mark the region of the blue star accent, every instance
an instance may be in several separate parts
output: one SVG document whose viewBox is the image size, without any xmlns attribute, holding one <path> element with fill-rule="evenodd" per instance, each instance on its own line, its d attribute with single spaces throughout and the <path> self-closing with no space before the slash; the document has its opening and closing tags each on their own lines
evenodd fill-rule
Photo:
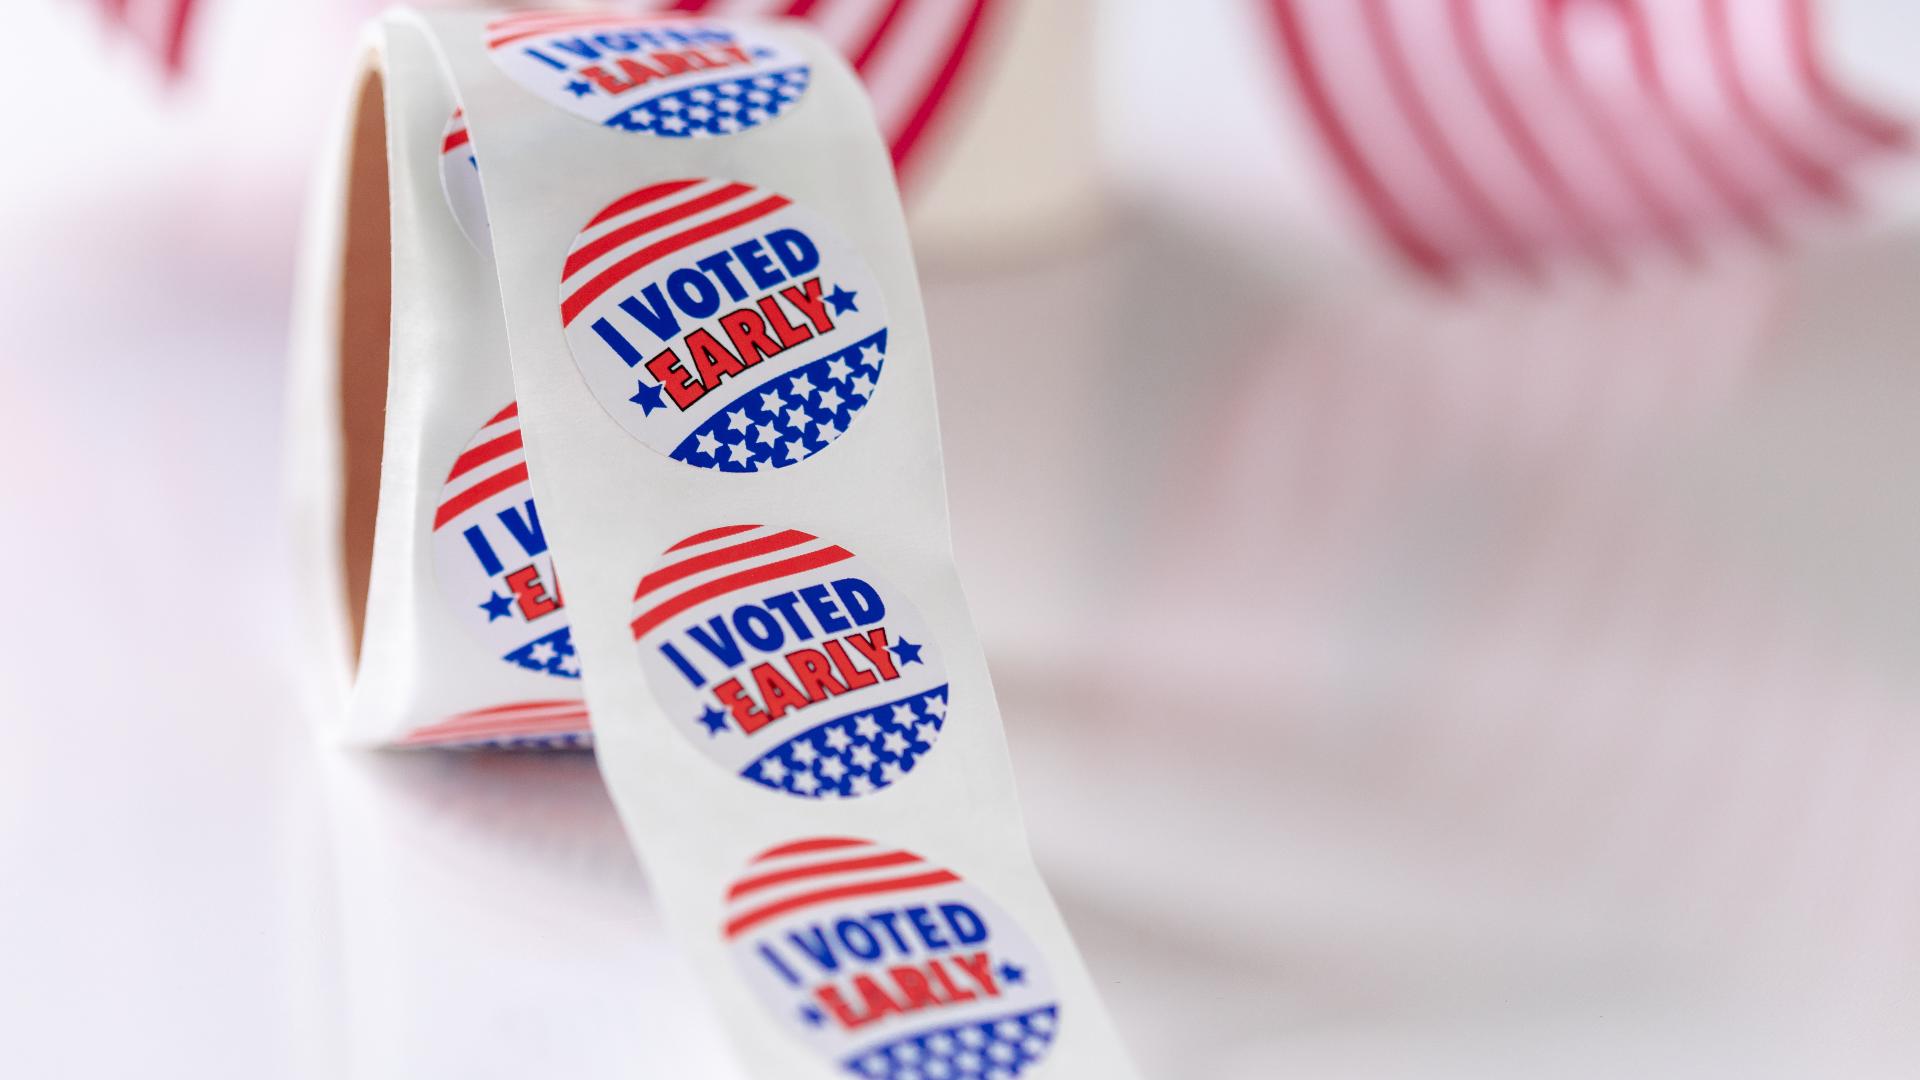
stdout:
<svg viewBox="0 0 1920 1080">
<path fill-rule="evenodd" d="M 708 728 L 711 738 L 727 728 L 727 714 L 709 705 L 702 714 L 694 719 Z"/>
<path fill-rule="evenodd" d="M 774 55 L 774 50 L 768 47 L 762 46 L 751 49 L 751 55 L 759 59 L 764 59 Z"/>
<path fill-rule="evenodd" d="M 640 381 L 637 385 L 637 392 L 627 400 L 631 402 L 641 405 L 643 409 L 643 416 L 650 415 L 652 411 L 665 407 L 661 386 Z"/>
<path fill-rule="evenodd" d="M 489 623 L 503 617 L 511 617 L 512 597 L 490 593 L 489 600 L 478 605 L 489 614 Z"/>
<path fill-rule="evenodd" d="M 894 653 L 902 665 L 909 663 L 923 663 L 919 655 L 923 647 L 912 643 L 903 637 L 898 643 L 890 647 L 890 651 Z"/>
<path fill-rule="evenodd" d="M 826 301 L 831 304 L 835 315 L 841 315 L 851 311 L 858 311 L 854 301 L 858 293 L 847 290 L 843 286 L 836 284 L 834 290 L 825 297 Z"/>
<path fill-rule="evenodd" d="M 566 84 L 565 88 L 577 97 L 581 97 L 593 92 L 593 86 L 585 81 L 576 79 Z"/>
<path fill-rule="evenodd" d="M 824 1014 L 816 1007 L 812 1005 L 807 1005 L 800 1010 L 801 1019 L 810 1026 L 819 1027 L 825 1020 Z"/>
<path fill-rule="evenodd" d="M 996 970 L 1003 984 L 1017 985 L 1024 981 L 1024 970 L 1010 963 L 1004 963 Z"/>
</svg>

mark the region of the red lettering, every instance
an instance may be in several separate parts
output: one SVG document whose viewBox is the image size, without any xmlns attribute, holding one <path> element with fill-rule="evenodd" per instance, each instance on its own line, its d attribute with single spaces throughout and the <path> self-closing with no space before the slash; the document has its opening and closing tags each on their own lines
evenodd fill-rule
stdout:
<svg viewBox="0 0 1920 1080">
<path fill-rule="evenodd" d="M 785 658 L 794 671 L 801 690 L 813 701 L 825 700 L 829 696 L 845 693 L 849 687 L 834 677 L 828 659 L 819 651 L 812 649 L 801 649 L 787 654 Z"/>
<path fill-rule="evenodd" d="M 529 565 L 508 575 L 504 581 L 517 599 L 518 605 L 525 619 L 531 621 L 560 608 L 561 604 L 557 598 L 548 596 L 544 585 L 540 580 L 537 566 Z"/>
<path fill-rule="evenodd" d="M 914 966 L 898 966 L 887 970 L 896 984 L 904 1001 L 903 1011 L 913 1011 L 921 1008 L 942 1004 L 941 1000 L 933 994 L 925 975 Z"/>
<path fill-rule="evenodd" d="M 815 277 L 806 280 L 797 286 L 789 286 L 780 290 L 780 294 L 809 320 L 821 335 L 832 330 L 834 325 L 826 310 L 826 306 L 821 297 L 821 288 L 819 278 Z"/>
<path fill-rule="evenodd" d="M 714 389 L 724 378 L 745 372 L 744 366 L 737 357 L 716 339 L 703 327 L 687 335 L 684 342 L 693 361 L 694 369 L 703 387 L 701 394 Z"/>
<path fill-rule="evenodd" d="M 796 326 L 788 320 L 774 296 L 768 296 L 758 299 L 757 305 L 765 316 L 767 323 L 777 336 L 783 349 L 788 348 L 808 340 L 813 336 L 813 332 L 804 325 Z"/>
<path fill-rule="evenodd" d="M 699 400 L 706 391 L 679 362 L 679 356 L 669 347 L 647 361 L 644 366 L 666 390 L 678 408 L 683 411 Z"/>
<path fill-rule="evenodd" d="M 866 634 L 856 633 L 847 635 L 845 640 L 879 670 L 882 680 L 892 680 L 898 677 L 898 672 L 894 665 L 893 658 L 888 649 L 885 627 L 877 627 Z"/>
<path fill-rule="evenodd" d="M 722 317 L 720 323 L 725 330 L 735 352 L 749 367 L 782 351 L 784 347 L 777 343 L 767 334 L 765 322 L 754 308 L 743 308 Z"/>
<path fill-rule="evenodd" d="M 880 681 L 875 674 L 854 664 L 840 641 L 830 640 L 824 644 L 823 648 L 849 689 L 858 689 L 875 684 Z"/>
<path fill-rule="evenodd" d="M 990 959 L 985 951 L 966 955 L 956 955 L 952 958 L 980 987 L 989 997 L 998 996 L 999 992 L 991 971 Z"/>
<path fill-rule="evenodd" d="M 956 985 L 939 959 L 932 959 L 927 962 L 929 972 L 933 979 L 947 994 L 947 1004 L 975 1000 L 977 995 Z"/>
<path fill-rule="evenodd" d="M 727 680 L 715 687 L 716 700 L 725 708 L 746 734 L 752 734 L 771 721 L 770 717 L 757 707 L 736 678 Z"/>
<path fill-rule="evenodd" d="M 659 77 L 661 73 L 649 68 L 633 59 L 624 57 L 616 60 L 615 64 L 626 78 L 622 81 L 598 65 L 582 69 L 579 73 L 609 95 L 618 95 Z"/>
<path fill-rule="evenodd" d="M 781 717 L 787 712 L 803 707 L 810 703 L 810 699 L 800 691 L 770 663 L 763 663 L 753 668 L 753 675 L 770 721 Z"/>
</svg>

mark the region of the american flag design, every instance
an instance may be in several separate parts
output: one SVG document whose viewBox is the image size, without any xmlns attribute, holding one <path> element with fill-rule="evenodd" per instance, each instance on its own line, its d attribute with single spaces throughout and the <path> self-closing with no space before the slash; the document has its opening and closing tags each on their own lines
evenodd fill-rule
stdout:
<svg viewBox="0 0 1920 1080">
<path fill-rule="evenodd" d="M 736 26 L 723 20 L 597 11 L 528 11 L 505 15 L 487 24 L 489 54 L 510 77 L 545 100 L 605 127 L 671 138 L 722 137 L 751 129 L 774 119 L 802 98 L 811 74 L 803 56 L 766 28 Z"/>
<path fill-rule="evenodd" d="M 585 703 L 580 698 L 546 698 L 485 707 L 455 714 L 443 720 L 414 729 L 396 742 L 399 747 L 472 750 L 579 750 L 593 746 Z"/>
<path fill-rule="evenodd" d="M 452 463 L 432 519 L 434 567 L 441 591 L 457 617 L 491 653 L 518 669 L 557 680 L 559 685 L 576 685 L 580 673 L 560 591 L 528 477 L 515 403 L 491 416 Z"/>
<path fill-rule="evenodd" d="M 938 744 L 950 716 L 948 676 L 928 625 L 902 595 L 847 549 L 795 528 L 734 524 L 703 531 L 675 545 L 635 589 L 631 625 L 649 686 L 672 726 L 724 768 L 755 784 L 806 799 L 856 798 L 886 788 L 915 768 Z"/>
<path fill-rule="evenodd" d="M 781 195 L 742 183 L 713 179 L 682 179 L 648 184 L 617 198 L 584 227 L 566 257 L 561 282 L 561 316 L 573 358 L 600 403 L 626 430 L 647 445 L 687 465 L 730 473 L 758 472 L 795 465 L 837 441 L 871 401 L 885 364 L 888 336 L 884 297 L 868 266 L 825 222 Z"/>
<path fill-rule="evenodd" d="M 819 837 L 784 844 L 760 854 L 728 891 L 723 934 L 739 971 L 778 1022 L 853 1076 L 873 1080 L 1005 1080 L 1027 1074 L 1045 1057 L 1058 1031 L 1060 1011 L 1046 966 L 1024 932 L 977 887 L 910 852 L 864 839 Z"/>
<path fill-rule="evenodd" d="M 484 257 L 491 259 L 492 247 L 490 223 L 486 213 L 477 160 L 472 149 L 463 109 L 454 109 L 443 132 L 440 155 L 440 179 L 449 210 L 468 241 Z"/>
<path fill-rule="evenodd" d="M 1453 279 L 1484 267 L 1532 277 L 1558 262 L 1582 264 L 1619 277 L 1643 252 L 1697 265 L 1720 243 L 1778 249 L 1799 229 L 1855 208 L 1857 166 L 1909 144 L 1906 125 L 1840 92 L 1818 56 L 1812 0 L 1268 0 L 1290 84 L 1340 180 L 1404 261 L 1438 279 Z"/>
</svg>

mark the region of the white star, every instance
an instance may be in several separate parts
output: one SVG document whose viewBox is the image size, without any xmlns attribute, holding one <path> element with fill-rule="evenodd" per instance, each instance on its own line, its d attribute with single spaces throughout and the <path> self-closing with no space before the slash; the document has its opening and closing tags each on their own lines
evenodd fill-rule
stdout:
<svg viewBox="0 0 1920 1080">
<path fill-rule="evenodd" d="M 694 105 L 687 109 L 685 115 L 691 120 L 697 122 L 703 122 L 712 118 L 714 114 L 712 110 L 703 105 Z"/>
<path fill-rule="evenodd" d="M 876 343 L 870 342 L 860 346 L 859 363 L 863 366 L 877 369 L 884 358 L 879 347 Z"/>
<path fill-rule="evenodd" d="M 663 112 L 678 112 L 682 107 L 681 102 L 675 98 L 665 98 L 656 103 L 656 107 Z"/>
<path fill-rule="evenodd" d="M 916 725 L 914 731 L 916 741 L 931 746 L 938 740 L 939 730 L 930 720 Z"/>
<path fill-rule="evenodd" d="M 776 414 L 786 407 L 786 403 L 775 390 L 770 390 L 760 395 L 761 409 L 770 414 Z"/>
<path fill-rule="evenodd" d="M 1052 1017 L 1042 1013 L 1031 1017 L 1028 1021 L 1029 1026 L 1035 1031 L 1043 1033 L 1052 1031 L 1054 1021 Z"/>
<path fill-rule="evenodd" d="M 710 432 L 703 432 L 697 437 L 696 444 L 697 452 L 707 455 L 717 457 L 720 444 L 719 440 Z"/>
<path fill-rule="evenodd" d="M 836 355 L 827 363 L 827 374 L 830 379 L 836 381 L 844 381 L 850 376 L 851 367 L 844 357 Z"/>
<path fill-rule="evenodd" d="M 714 96 L 712 92 L 704 87 L 699 87 L 689 92 L 686 96 L 691 100 L 696 102 L 705 103 L 714 100 Z"/>
<path fill-rule="evenodd" d="M 744 410 L 736 410 L 728 415 L 727 425 L 732 432 L 739 433 L 743 432 L 751 425 L 751 421 Z"/>
<path fill-rule="evenodd" d="M 818 757 L 818 752 L 810 742 L 798 742 L 793 745 L 790 751 L 790 755 L 794 762 L 803 766 L 811 765 Z"/>
<path fill-rule="evenodd" d="M 820 393 L 818 404 L 820 408 L 830 411 L 837 411 L 845 400 L 836 389 L 830 387 Z"/>
<path fill-rule="evenodd" d="M 947 704 L 944 697 L 937 695 L 928 695 L 924 700 L 924 708 L 927 713 L 940 718 L 944 720 L 947 714 Z"/>
<path fill-rule="evenodd" d="M 756 104 L 765 104 L 771 100 L 771 96 L 763 89 L 756 89 L 744 94 L 745 100 Z M 763 81 L 760 85 L 766 85 Z"/>
<path fill-rule="evenodd" d="M 770 88 L 776 86 L 780 80 L 772 76 L 764 75 L 753 80 L 754 85 L 764 88 Z"/>
<path fill-rule="evenodd" d="M 843 752 L 853 741 L 844 728 L 839 726 L 835 726 L 827 729 L 823 739 L 834 752 Z"/>
<path fill-rule="evenodd" d="M 851 380 L 850 385 L 850 392 L 867 399 L 871 398 L 874 387 L 874 380 L 863 374 Z"/>
<path fill-rule="evenodd" d="M 724 133 L 731 133 L 740 130 L 741 126 L 740 122 L 732 116 L 722 116 L 713 124 L 716 129 Z"/>
<path fill-rule="evenodd" d="M 806 374 L 802 373 L 790 382 L 790 392 L 799 396 L 800 400 L 803 401 L 817 389 Z"/>
<path fill-rule="evenodd" d="M 831 442 L 843 433 L 835 425 L 826 421 L 816 422 L 816 437 L 825 442 Z"/>
<path fill-rule="evenodd" d="M 895 762 L 888 762 L 881 765 L 878 771 L 879 780 L 882 785 L 896 782 L 904 775 L 904 771 L 900 764 Z"/>
<path fill-rule="evenodd" d="M 665 131 L 678 132 L 685 130 L 688 125 L 686 120 L 677 115 L 669 115 L 662 118 L 659 123 L 659 127 Z"/>
<path fill-rule="evenodd" d="M 740 107 L 739 103 L 729 97 L 722 97 L 720 100 L 716 101 L 713 107 L 719 112 L 725 114 L 731 114 L 738 111 Z M 725 89 L 721 93 L 726 94 Z"/>
<path fill-rule="evenodd" d="M 892 705 L 891 723 L 903 727 L 911 725 L 917 719 L 910 705 L 903 703 Z"/>
<path fill-rule="evenodd" d="M 821 759 L 818 768 L 820 775 L 832 782 L 836 782 L 846 775 L 848 769 L 839 757 L 830 755 Z"/>
<path fill-rule="evenodd" d="M 752 458 L 752 453 L 745 444 L 742 442 L 730 445 L 729 450 L 730 458 L 734 464 L 741 465 L 747 464 Z"/>
<path fill-rule="evenodd" d="M 740 94 L 740 86 L 734 83 L 721 83 L 716 88 L 717 92 L 724 97 L 731 97 Z"/>
<path fill-rule="evenodd" d="M 533 646 L 530 652 L 530 657 L 534 662 L 543 664 L 552 660 L 556 654 L 556 649 L 552 643 L 543 641 Z"/>
<path fill-rule="evenodd" d="M 784 443 L 784 460 L 789 463 L 794 463 L 804 459 L 807 455 L 807 451 L 802 440 L 797 438 Z"/>
<path fill-rule="evenodd" d="M 767 758 L 761 762 L 758 772 L 761 777 L 771 783 L 776 784 L 782 783 L 789 774 L 789 769 L 776 758 Z"/>
<path fill-rule="evenodd" d="M 819 781 L 811 772 L 799 772 L 793 776 L 791 787 L 795 792 L 805 795 L 810 795 L 817 791 L 820 785 Z"/>
<path fill-rule="evenodd" d="M 747 108 L 740 115 L 742 122 L 750 126 L 762 122 L 766 117 L 764 113 L 759 109 L 755 108 Z"/>
<path fill-rule="evenodd" d="M 930 1036 L 927 1041 L 927 1049 L 936 1056 L 944 1057 L 952 1053 L 955 1047 L 952 1037 L 943 1032 Z"/>
<path fill-rule="evenodd" d="M 754 430 L 755 441 L 764 444 L 770 448 L 779 440 L 779 432 L 773 423 L 769 422 L 757 425 Z"/>
<path fill-rule="evenodd" d="M 869 745 L 861 744 L 853 747 L 849 752 L 848 757 L 856 768 L 867 768 L 872 766 L 877 759 L 876 755 Z"/>
<path fill-rule="evenodd" d="M 875 790 L 874 785 L 865 775 L 853 777 L 849 782 L 848 789 L 848 794 L 854 796 L 869 794 Z"/>
<path fill-rule="evenodd" d="M 872 740 L 880 735 L 880 727 L 874 716 L 869 713 L 857 717 L 854 722 L 856 732 L 860 738 Z"/>
<path fill-rule="evenodd" d="M 569 654 L 559 659 L 558 667 L 559 671 L 569 674 L 577 674 L 579 670 L 579 663 L 575 654 Z"/>
<path fill-rule="evenodd" d="M 888 732 L 882 741 L 882 746 L 885 751 L 896 756 L 904 755 L 910 749 L 910 742 L 898 731 Z"/>
<path fill-rule="evenodd" d="M 797 431 L 803 431 L 809 421 L 808 414 L 804 408 L 797 406 L 786 410 L 785 425 Z"/>
</svg>

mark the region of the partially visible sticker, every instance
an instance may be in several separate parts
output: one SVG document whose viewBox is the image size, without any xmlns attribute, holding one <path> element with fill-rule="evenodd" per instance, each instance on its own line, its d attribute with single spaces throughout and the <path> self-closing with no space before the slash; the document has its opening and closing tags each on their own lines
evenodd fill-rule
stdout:
<svg viewBox="0 0 1920 1080">
<path fill-rule="evenodd" d="M 757 785 L 809 799 L 853 798 L 886 788 L 920 765 L 938 742 L 949 718 L 948 674 L 929 627 L 904 596 L 848 550 L 800 530 L 737 524 L 709 530 L 677 543 L 635 589 L 631 626 L 650 688 L 672 725 L 722 767 Z"/>
<path fill-rule="evenodd" d="M 497 65 L 518 83 L 546 101 L 602 126 L 672 138 L 723 136 L 752 129 L 790 109 L 805 92 L 811 72 L 802 54 L 770 33 L 722 20 L 596 11 L 529 11 L 507 15 L 487 23 L 487 49 Z"/>
<path fill-rule="evenodd" d="M 456 109 L 451 115 L 443 132 L 440 157 L 440 175 L 443 191 L 451 213 L 470 244 L 482 255 L 491 258 L 492 248 L 490 224 L 486 211 L 477 161 L 472 148 L 462 109 Z"/>
<path fill-rule="evenodd" d="M 1005 1080 L 1028 1073 L 1050 1050 L 1062 1018 L 1046 964 L 1023 930 L 977 887 L 910 852 L 862 839 L 828 837 L 791 842 L 760 854 L 728 891 L 724 938 L 739 970 L 776 1022 L 853 1076 L 875 1080 Z"/>
<path fill-rule="evenodd" d="M 581 229 L 563 266 L 559 305 L 569 349 L 592 392 L 611 416 L 644 444 L 692 467 L 735 473 L 781 469 L 805 460 L 838 440 L 875 395 L 888 349 L 887 308 L 867 262 L 823 220 L 779 194 L 722 179 L 682 179 L 648 184 L 615 200 Z"/>
<path fill-rule="evenodd" d="M 521 669 L 568 679 L 579 678 L 579 667 L 551 559 L 533 498 L 521 442 L 516 403 L 508 405 L 485 423 L 453 463 L 441 491 L 432 526 L 435 571 L 442 592 L 455 614 L 497 657 Z"/>
</svg>

